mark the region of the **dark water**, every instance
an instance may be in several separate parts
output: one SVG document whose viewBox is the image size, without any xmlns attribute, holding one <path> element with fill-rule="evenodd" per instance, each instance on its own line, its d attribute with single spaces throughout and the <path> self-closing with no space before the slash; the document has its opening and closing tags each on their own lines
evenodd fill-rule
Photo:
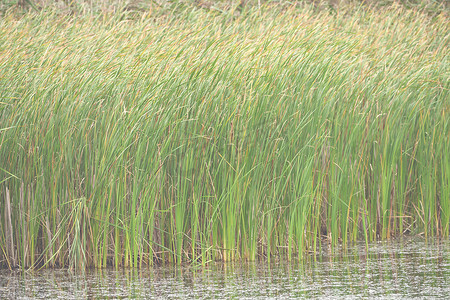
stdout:
<svg viewBox="0 0 450 300">
<path fill-rule="evenodd" d="M 169 299 L 185 299 L 189 298 L 210 299 L 252 299 L 341 298 L 350 299 L 371 298 L 405 299 L 417 298 L 450 299 L 450 243 L 449 239 L 426 241 L 419 238 L 399 241 L 370 244 L 368 252 L 364 245 L 354 245 L 346 251 L 339 250 L 332 254 L 323 253 L 315 258 L 309 256 L 300 263 L 279 262 L 270 264 L 258 262 L 253 263 L 227 264 L 216 263 L 205 267 L 156 267 L 139 271 L 135 270 L 116 271 L 112 270 L 92 271 L 76 275 L 64 270 L 50 270 L 22 273 L 11 273 L 7 271 L 0 271 L 0 299 Z"/>
</svg>

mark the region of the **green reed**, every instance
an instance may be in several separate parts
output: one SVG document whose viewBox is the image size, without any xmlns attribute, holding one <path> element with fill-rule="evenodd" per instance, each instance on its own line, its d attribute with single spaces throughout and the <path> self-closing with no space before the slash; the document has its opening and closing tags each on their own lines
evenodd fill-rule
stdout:
<svg viewBox="0 0 450 300">
<path fill-rule="evenodd" d="M 158 262 L 175 263 L 267 259 L 279 254 L 291 260 L 330 244 L 334 246 L 357 240 L 371 241 L 406 234 L 449 236 L 450 215 L 450 114 L 449 26 L 445 12 L 435 16 L 397 7 L 379 9 L 343 8 L 334 14 L 304 9 L 265 6 L 238 14 L 189 8 L 169 13 L 158 10 L 129 19 L 126 14 L 66 17 L 53 11 L 19 16 L 10 10 L 0 21 L 0 264 L 5 267 L 67 266 L 75 268 L 115 266 L 140 267 Z"/>
</svg>

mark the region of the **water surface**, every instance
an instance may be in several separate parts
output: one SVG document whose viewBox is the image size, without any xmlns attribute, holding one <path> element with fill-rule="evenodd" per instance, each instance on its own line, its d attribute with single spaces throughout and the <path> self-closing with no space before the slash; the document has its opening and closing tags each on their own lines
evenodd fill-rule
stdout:
<svg viewBox="0 0 450 300">
<path fill-rule="evenodd" d="M 76 274 L 63 270 L 46 270 L 35 272 L 18 272 L 0 271 L 0 299 L 164 299 L 184 299 L 188 298 L 209 299 L 225 298 L 230 299 L 251 299 L 344 298 L 348 299 L 373 298 L 399 299 L 408 298 L 450 298 L 450 240 L 426 240 L 415 238 L 370 244 L 368 251 L 364 245 L 353 245 L 345 251 L 341 249 L 332 253 L 324 251 L 318 256 L 308 256 L 300 262 L 259 262 L 230 264 L 216 263 L 203 267 L 185 266 L 181 267 L 159 266 L 143 270 L 126 270 L 116 271 L 108 269 L 99 271 L 88 271 L 84 274 Z"/>
</svg>

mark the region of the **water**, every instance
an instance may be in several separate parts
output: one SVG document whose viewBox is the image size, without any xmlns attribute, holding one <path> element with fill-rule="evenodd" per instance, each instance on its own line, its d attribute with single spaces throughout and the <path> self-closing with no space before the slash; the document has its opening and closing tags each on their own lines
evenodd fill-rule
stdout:
<svg viewBox="0 0 450 300">
<path fill-rule="evenodd" d="M 332 254 L 325 251 L 316 257 L 309 256 L 300 263 L 277 262 L 269 264 L 262 262 L 231 264 L 216 263 L 203 267 L 185 266 L 181 267 L 165 266 L 141 270 L 112 270 L 90 271 L 83 274 L 74 274 L 64 270 L 47 270 L 30 273 L 0 271 L 0 299 L 143 299 L 196 299 L 253 299 L 342 298 L 349 299 L 372 298 L 403 299 L 419 298 L 450 299 L 450 243 L 449 239 L 428 241 L 420 239 L 409 239 L 400 241 L 377 243 L 371 244 L 367 252 L 364 245 L 354 245 L 346 251 L 336 251 Z"/>
</svg>

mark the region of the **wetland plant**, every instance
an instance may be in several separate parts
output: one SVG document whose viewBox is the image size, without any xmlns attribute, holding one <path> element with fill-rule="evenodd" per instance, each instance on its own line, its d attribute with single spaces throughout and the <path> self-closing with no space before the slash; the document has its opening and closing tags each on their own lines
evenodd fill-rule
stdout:
<svg viewBox="0 0 450 300">
<path fill-rule="evenodd" d="M 407 234 L 448 237 L 450 217 L 450 95 L 449 26 L 447 13 L 431 16 L 414 9 L 391 7 L 375 10 L 354 7 L 340 10 L 335 14 L 305 8 L 264 6 L 235 15 L 201 9 L 185 9 L 168 12 L 157 9 L 129 19 L 124 14 L 64 16 L 52 10 L 21 15 L 9 10 L 0 20 L 0 264 L 5 267 L 69 266 L 75 268 L 115 266 L 120 267 L 140 267 L 158 262 L 170 263 L 270 259 L 276 254 L 294 260 L 329 243 L 334 246 L 358 240 L 372 241 Z"/>
</svg>

